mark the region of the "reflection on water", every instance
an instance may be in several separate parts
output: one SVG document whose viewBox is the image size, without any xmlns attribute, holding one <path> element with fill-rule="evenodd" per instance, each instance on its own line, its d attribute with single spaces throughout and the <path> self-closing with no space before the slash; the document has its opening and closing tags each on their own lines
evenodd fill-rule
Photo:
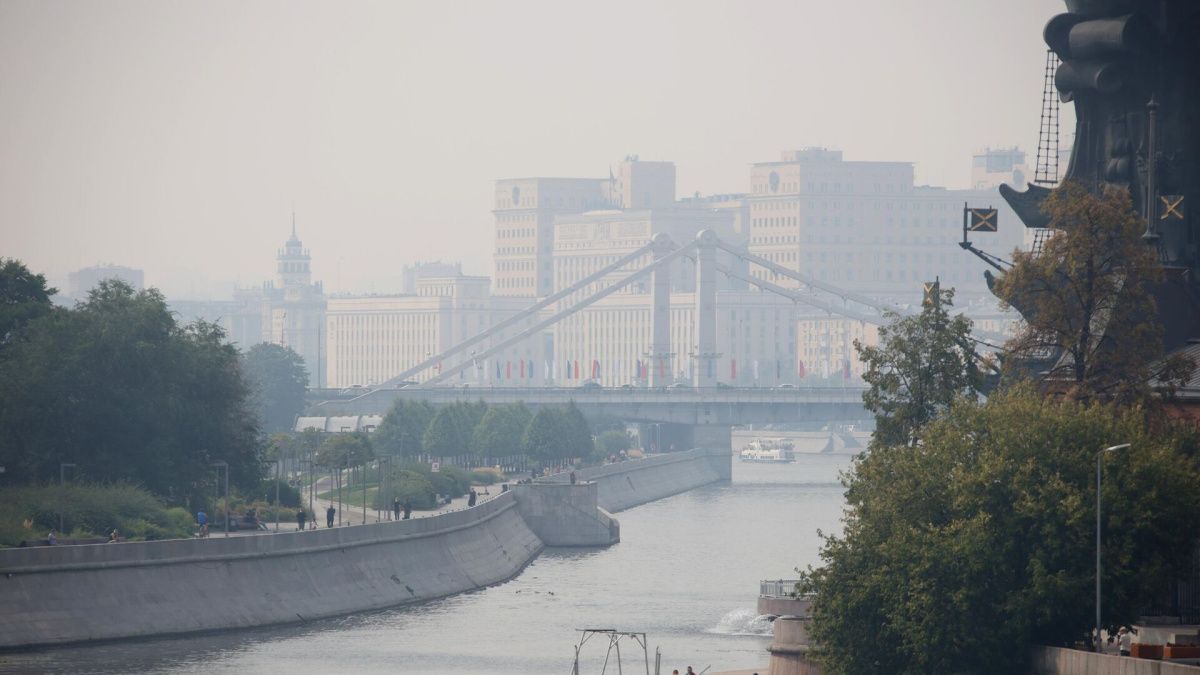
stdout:
<svg viewBox="0 0 1200 675">
<path fill-rule="evenodd" d="M 259 672 L 499 674 L 568 673 L 579 627 L 606 627 L 649 633 L 651 664 L 655 646 L 662 648 L 664 673 L 690 666 L 720 670 L 765 665 L 770 628 L 752 612 L 760 579 L 793 577 L 795 567 L 817 562 L 818 530 L 838 531 L 843 494 L 837 475 L 850 464 L 847 456 L 800 456 L 794 465 L 735 464 L 733 484 L 702 488 L 619 513 L 623 542 L 607 549 L 549 549 L 513 581 L 475 592 L 391 610 L 290 626 L 0 655 L 0 672 L 180 673 Z M 605 648 L 585 651 L 582 672 L 598 672 Z"/>
</svg>

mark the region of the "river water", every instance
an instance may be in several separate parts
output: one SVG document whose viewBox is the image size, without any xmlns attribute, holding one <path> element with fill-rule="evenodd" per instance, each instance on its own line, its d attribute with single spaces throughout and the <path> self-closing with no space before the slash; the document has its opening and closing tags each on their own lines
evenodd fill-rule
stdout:
<svg viewBox="0 0 1200 675">
<path fill-rule="evenodd" d="M 599 627 L 648 633 L 651 671 L 656 647 L 662 650 L 662 673 L 692 665 L 697 672 L 711 665 L 713 671 L 766 666 L 770 626 L 754 614 L 759 579 L 794 578 L 794 568 L 817 562 L 818 530 L 839 532 L 843 501 L 837 474 L 851 464 L 848 456 L 802 455 L 790 465 L 735 464 L 731 485 L 709 486 L 619 513 L 622 542 L 607 549 L 547 549 L 514 580 L 479 591 L 397 609 L 291 626 L 0 655 L 0 672 L 175 673 L 434 673 L 444 675 L 569 674 L 579 628 Z M 581 673 L 599 673 L 608 645 L 594 640 L 582 650 Z M 625 672 L 643 672 L 640 648 L 621 642 Z"/>
</svg>

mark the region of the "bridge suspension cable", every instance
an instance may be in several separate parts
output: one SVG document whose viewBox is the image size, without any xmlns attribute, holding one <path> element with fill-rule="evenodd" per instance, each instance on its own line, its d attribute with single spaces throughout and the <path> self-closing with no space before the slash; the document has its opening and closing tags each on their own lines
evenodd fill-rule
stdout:
<svg viewBox="0 0 1200 675">
<path fill-rule="evenodd" d="M 446 350 L 421 362 L 384 382 L 381 388 L 400 383 L 477 344 L 497 333 L 532 316 L 561 299 L 578 291 L 650 253 L 654 246 L 654 241 L 620 258 L 615 262 L 588 276 L 566 288 L 546 297 L 533 305 Z"/>
<path fill-rule="evenodd" d="M 543 329 L 552 325 L 609 295 L 623 287 L 680 257 L 696 248 L 698 244 L 694 241 L 673 250 L 643 267 L 630 273 L 612 284 L 578 301 L 548 317 L 503 340 L 477 355 L 470 361 L 466 361 L 450 367 L 426 381 L 425 385 L 437 384 L 469 367 L 474 363 L 523 340 Z M 663 247 L 674 246 L 668 237 L 661 235 L 650 245 Z"/>
</svg>

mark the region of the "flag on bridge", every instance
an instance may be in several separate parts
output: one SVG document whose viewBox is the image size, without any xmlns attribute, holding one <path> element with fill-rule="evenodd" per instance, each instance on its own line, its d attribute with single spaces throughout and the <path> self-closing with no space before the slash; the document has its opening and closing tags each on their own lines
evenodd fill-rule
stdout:
<svg viewBox="0 0 1200 675">
<path fill-rule="evenodd" d="M 511 380 L 512 376 L 512 367 L 511 360 L 506 362 L 506 372 L 505 379 Z"/>
<path fill-rule="evenodd" d="M 525 379 L 525 361 L 523 358 L 519 360 L 519 373 L 520 379 Z"/>
<path fill-rule="evenodd" d="M 730 377 L 733 381 L 737 379 L 737 366 L 736 359 L 731 359 Z"/>
<path fill-rule="evenodd" d="M 502 380 L 502 372 L 501 365 L 498 359 L 495 364 L 496 368 L 496 374 L 495 376 L 497 381 Z"/>
<path fill-rule="evenodd" d="M 797 368 L 799 378 L 803 379 L 806 375 L 806 371 L 804 362 L 802 360 L 798 360 L 798 370 Z"/>
</svg>

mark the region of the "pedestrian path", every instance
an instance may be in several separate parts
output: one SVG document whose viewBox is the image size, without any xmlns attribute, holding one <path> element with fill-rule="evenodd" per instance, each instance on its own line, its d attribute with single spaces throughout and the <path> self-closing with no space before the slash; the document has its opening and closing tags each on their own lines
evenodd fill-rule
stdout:
<svg viewBox="0 0 1200 675">
<path fill-rule="evenodd" d="M 324 528 L 326 521 L 325 515 L 328 507 L 338 508 L 337 500 L 325 500 L 316 495 L 333 490 L 332 478 L 324 477 L 316 482 L 313 491 L 312 502 L 318 527 Z M 364 511 L 361 503 L 357 504 L 342 502 L 341 507 L 341 526 L 364 525 Z M 461 496 L 433 510 L 413 510 L 411 518 L 422 518 L 467 508 L 468 496 Z M 474 486 L 477 492 L 477 505 L 495 497 L 502 493 L 499 484 L 487 486 Z M 394 518 L 390 510 L 377 511 L 368 506 L 365 515 L 365 524 L 390 521 Z M 307 507 L 310 502 L 307 488 L 303 488 L 301 494 L 303 504 Z M 335 527 L 339 526 L 337 516 L 335 516 Z M 296 530 L 296 525 L 293 521 L 291 531 Z M 489 493 L 484 493 L 485 488 Z"/>
</svg>

